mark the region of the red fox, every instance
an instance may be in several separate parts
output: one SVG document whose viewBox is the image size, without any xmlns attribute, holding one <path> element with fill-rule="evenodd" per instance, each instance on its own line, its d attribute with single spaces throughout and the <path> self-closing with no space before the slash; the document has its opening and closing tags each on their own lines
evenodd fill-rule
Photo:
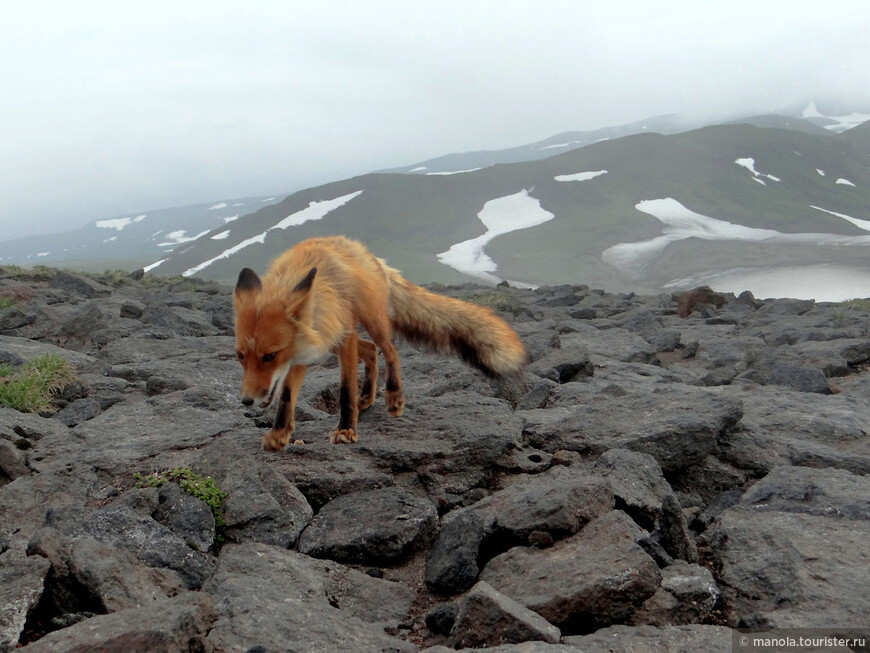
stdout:
<svg viewBox="0 0 870 653">
<path fill-rule="evenodd" d="M 262 438 L 263 449 L 277 452 L 287 445 L 294 426 L 294 408 L 307 366 L 332 352 L 338 356 L 340 371 L 339 426 L 329 435 L 332 443 L 356 443 L 358 411 L 369 407 L 374 402 L 378 370 L 376 349 L 380 348 L 385 360 L 386 379 L 385 400 L 389 415 L 400 417 L 404 408 L 399 359 L 390 335 L 394 330 L 412 342 L 443 352 L 451 351 L 490 377 L 501 377 L 519 373 L 526 361 L 525 349 L 512 329 L 485 307 L 434 294 L 412 284 L 357 242 L 340 236 L 306 239 L 276 258 L 262 280 L 249 268 L 242 269 L 234 291 L 236 354 L 243 367 L 241 404 L 266 407 L 278 398 L 273 428 Z M 358 359 L 363 361 L 365 372 L 361 394 L 358 388 Z M 362 326 L 374 342 L 357 337 L 357 323 Z"/>
</svg>

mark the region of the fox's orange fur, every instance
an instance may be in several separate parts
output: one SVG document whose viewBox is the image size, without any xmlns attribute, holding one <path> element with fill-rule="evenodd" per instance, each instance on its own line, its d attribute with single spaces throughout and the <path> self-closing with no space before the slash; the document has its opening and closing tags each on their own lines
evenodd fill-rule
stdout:
<svg viewBox="0 0 870 653">
<path fill-rule="evenodd" d="M 339 236 L 304 240 L 275 259 L 262 280 L 248 267 L 241 271 L 234 294 L 237 355 L 243 366 L 242 402 L 247 405 L 258 402 L 263 408 L 278 399 L 274 427 L 262 438 L 265 450 L 278 451 L 287 444 L 294 425 L 293 412 L 306 367 L 330 352 L 339 357 L 341 383 L 339 424 L 329 437 L 332 443 L 355 443 L 358 411 L 369 407 L 374 400 L 377 378 L 377 348 L 384 355 L 387 380 L 385 394 L 388 412 L 397 418 L 405 409 L 398 355 L 391 341 L 391 331 L 441 352 L 452 351 L 491 377 L 516 374 L 527 359 L 522 344 L 508 325 L 484 307 L 433 294 L 411 283 L 356 241 Z M 366 370 L 361 394 L 358 388 L 358 362 L 361 358 Z M 362 326 L 374 342 L 357 337 L 357 324 Z"/>
</svg>

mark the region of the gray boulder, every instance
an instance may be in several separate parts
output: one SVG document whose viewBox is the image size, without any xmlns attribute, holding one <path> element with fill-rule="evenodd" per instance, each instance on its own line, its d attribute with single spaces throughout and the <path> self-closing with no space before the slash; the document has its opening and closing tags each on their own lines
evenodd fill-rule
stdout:
<svg viewBox="0 0 870 653">
<path fill-rule="evenodd" d="M 661 583 L 661 575 L 655 561 L 635 542 L 643 533 L 623 512 L 614 511 L 592 521 L 578 534 L 544 550 L 516 547 L 490 561 L 481 574 L 481 579 L 559 627 L 563 633 L 574 634 L 627 620 L 636 609 L 655 593 Z"/>
<path fill-rule="evenodd" d="M 342 561 L 377 565 L 395 563 L 424 546 L 434 537 L 438 527 L 437 510 L 430 501 L 397 488 L 387 488 L 347 494 L 327 503 L 314 518 L 302 534 L 299 543 L 299 550 L 308 555 Z"/>
<path fill-rule="evenodd" d="M 259 543 L 249 543 L 241 545 L 228 545 L 223 549 L 215 575 L 204 588 L 213 598 L 218 617 L 207 638 L 207 649 L 216 651 L 247 650 L 257 646 L 262 650 L 301 650 L 327 653 L 356 650 L 415 651 L 418 647 L 383 632 L 385 626 L 396 627 L 406 616 L 414 601 L 414 592 L 396 583 L 376 579 L 333 562 L 316 560 L 300 554 Z"/>
<path fill-rule="evenodd" d="M 524 607 L 512 599 L 500 593 L 485 582 L 479 582 L 466 595 L 459 609 L 451 636 L 451 642 L 454 648 L 498 646 L 502 644 L 532 641 L 559 642 L 561 635 L 560 631 L 538 614 Z"/>
</svg>

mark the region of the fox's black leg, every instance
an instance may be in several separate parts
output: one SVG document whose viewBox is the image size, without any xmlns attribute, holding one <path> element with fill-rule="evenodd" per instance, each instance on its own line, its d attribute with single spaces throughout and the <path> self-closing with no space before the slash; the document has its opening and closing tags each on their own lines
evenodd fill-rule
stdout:
<svg viewBox="0 0 870 653">
<path fill-rule="evenodd" d="M 262 443 L 265 450 L 270 451 L 280 451 L 288 442 L 295 425 L 294 416 L 295 405 L 306 370 L 306 366 L 298 365 L 291 367 L 285 379 L 277 407 L 273 428 L 264 435 Z"/>
<path fill-rule="evenodd" d="M 359 405 L 358 378 L 358 362 L 359 358 L 358 343 L 358 337 L 355 330 L 351 330 L 337 349 L 340 371 L 339 416 L 339 423 L 337 429 L 330 434 L 330 442 L 334 444 L 339 443 L 352 443 L 357 441 L 357 434 L 356 429 Z"/>
</svg>

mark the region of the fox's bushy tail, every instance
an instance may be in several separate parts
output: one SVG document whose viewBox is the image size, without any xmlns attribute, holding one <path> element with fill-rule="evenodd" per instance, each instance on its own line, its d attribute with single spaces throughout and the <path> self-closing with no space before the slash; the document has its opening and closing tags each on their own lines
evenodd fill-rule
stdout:
<svg viewBox="0 0 870 653">
<path fill-rule="evenodd" d="M 411 342 L 442 353 L 453 353 L 488 376 L 501 377 L 518 373 L 526 362 L 526 352 L 516 333 L 501 319 L 497 317 L 487 308 L 460 300 L 432 293 L 404 279 L 397 270 L 386 268 L 389 281 L 390 319 L 392 329 Z"/>
</svg>

